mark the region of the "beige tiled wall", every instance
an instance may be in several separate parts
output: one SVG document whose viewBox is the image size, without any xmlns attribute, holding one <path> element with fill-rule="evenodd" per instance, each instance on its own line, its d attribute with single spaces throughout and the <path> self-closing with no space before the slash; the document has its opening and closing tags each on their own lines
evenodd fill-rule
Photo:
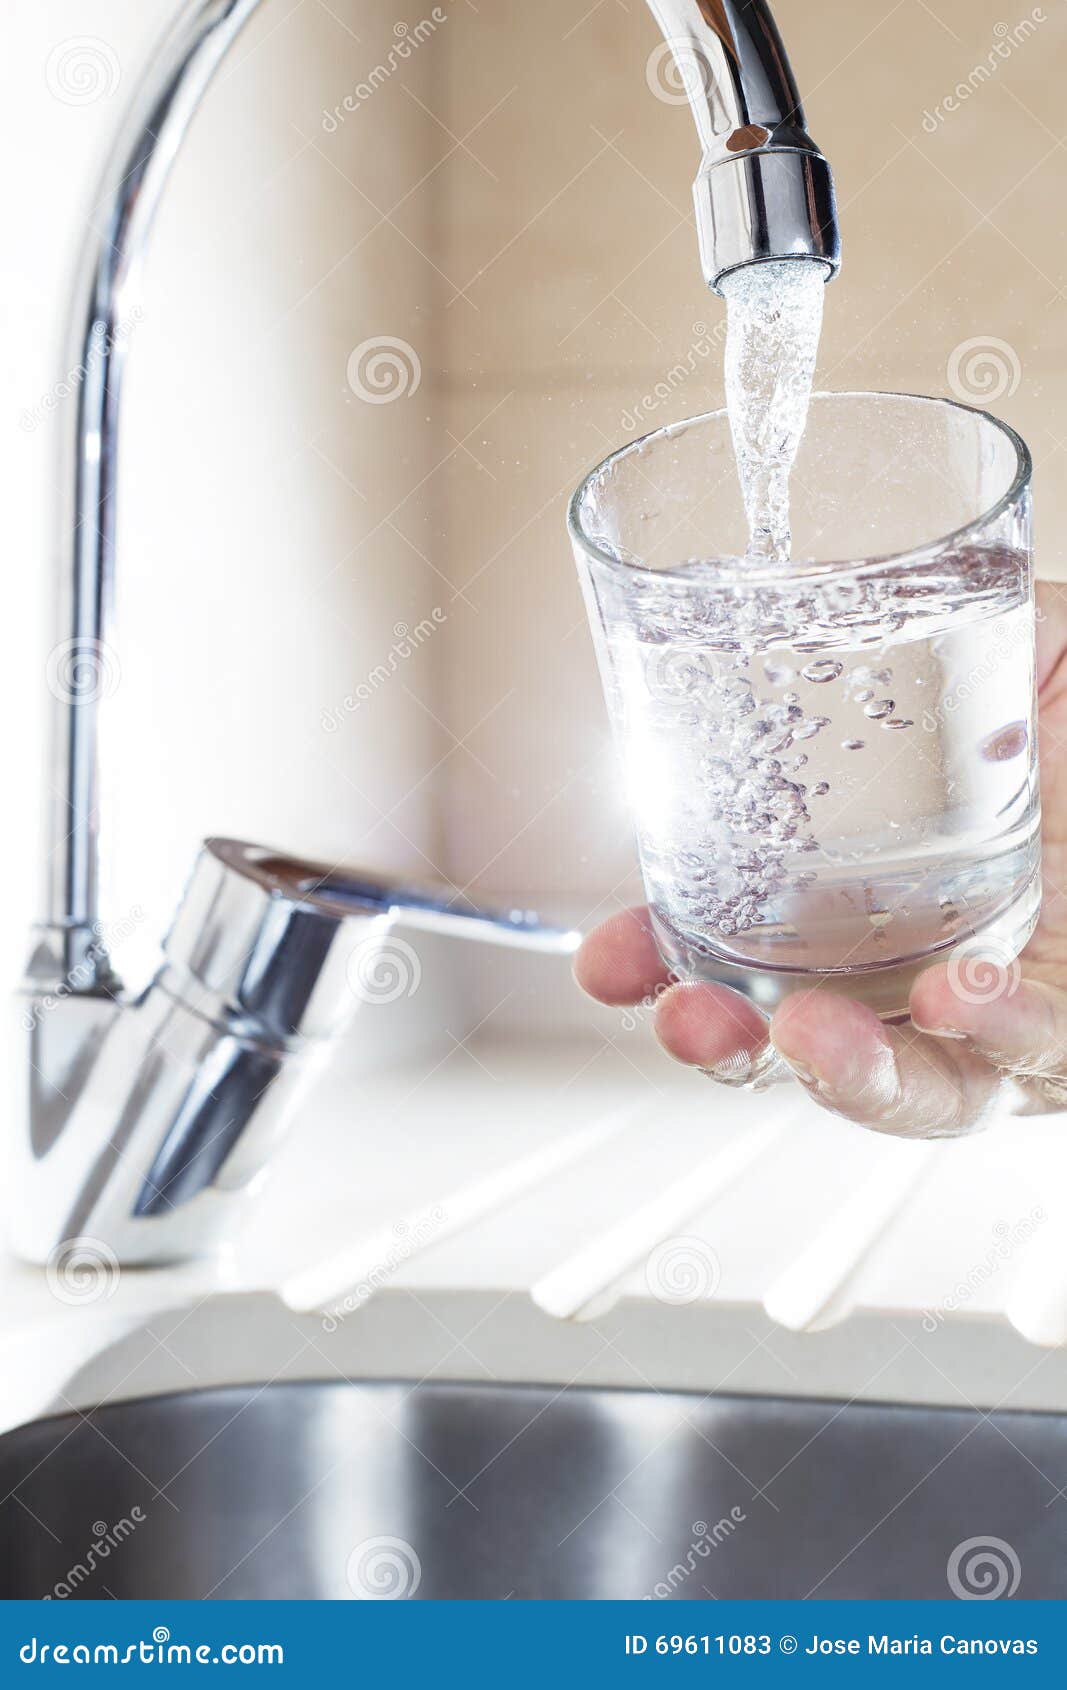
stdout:
<svg viewBox="0 0 1067 1690">
<path fill-rule="evenodd" d="M 606 746 L 601 700 L 563 525 L 565 495 L 585 467 L 634 431 L 638 409 L 652 427 L 721 402 L 720 303 L 706 293 L 698 269 L 688 193 L 696 152 L 689 111 L 654 97 L 645 70 L 660 37 L 641 0 L 543 0 L 537 7 L 499 0 L 491 6 L 456 6 L 436 44 L 431 102 L 450 135 L 437 138 L 447 157 L 433 179 L 438 200 L 440 399 L 454 453 L 440 474 L 442 545 L 457 598 L 440 648 L 443 721 L 464 743 L 441 770 L 449 872 L 489 888 L 579 890 L 590 907 L 633 890 L 630 847 Z M 1044 574 L 1067 573 L 1056 540 L 1067 515 L 1060 398 L 1067 390 L 1067 241 L 1062 211 L 1067 175 L 1061 92 L 1067 65 L 1067 5 L 1005 9 L 1003 0 L 780 0 L 775 10 L 806 100 L 810 128 L 835 163 L 846 263 L 827 300 L 820 385 L 950 392 L 949 360 L 965 340 L 1003 342 L 970 391 L 1026 434 L 1037 458 L 1039 562 Z M 641 405 L 676 364 L 694 371 L 664 404 Z"/>
</svg>

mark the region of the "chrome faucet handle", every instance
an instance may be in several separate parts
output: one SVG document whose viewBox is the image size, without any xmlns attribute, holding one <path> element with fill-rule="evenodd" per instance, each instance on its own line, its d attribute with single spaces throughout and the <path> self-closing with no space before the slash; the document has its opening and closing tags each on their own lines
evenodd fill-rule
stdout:
<svg viewBox="0 0 1067 1690">
<path fill-rule="evenodd" d="M 389 943 L 397 926 L 558 954 L 574 951 L 580 935 L 544 925 L 531 911 L 487 911 L 443 891 L 417 890 L 368 873 L 302 860 L 242 842 L 214 838 L 203 845 L 163 948 L 163 962 L 143 994 L 124 998 L 117 981 L 56 996 L 42 991 L 40 972 L 27 981 L 23 1027 L 29 1043 L 27 1118 L 11 1243 L 28 1260 L 47 1260 L 72 1240 L 86 1241 L 126 1264 L 158 1264 L 199 1254 L 233 1233 L 233 1204 L 260 1172 L 335 1036 L 364 1004 L 389 1002 L 399 994 L 381 982 L 406 957 Z"/>
<path fill-rule="evenodd" d="M 566 954 L 576 949 L 580 934 L 546 925 L 532 910 L 488 910 L 444 889 L 418 889 L 370 872 L 300 859 L 236 840 L 213 838 L 205 842 L 164 946 L 166 962 L 160 976 L 175 995 L 241 1035 L 283 1046 L 293 1039 L 329 1038 L 360 1000 L 358 983 L 353 984 L 354 962 L 373 966 L 375 950 L 396 926 L 540 952 Z"/>
</svg>

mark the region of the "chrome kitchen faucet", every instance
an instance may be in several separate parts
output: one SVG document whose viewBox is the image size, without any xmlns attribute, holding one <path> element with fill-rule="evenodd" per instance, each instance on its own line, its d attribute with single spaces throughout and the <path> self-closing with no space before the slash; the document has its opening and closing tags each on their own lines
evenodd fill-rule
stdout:
<svg viewBox="0 0 1067 1690">
<path fill-rule="evenodd" d="M 124 324 L 133 321 L 151 224 L 179 145 L 217 67 L 261 0 L 197 0 L 182 10 L 138 88 L 107 165 L 75 294 L 69 367 L 84 371 L 65 448 L 57 586 L 58 644 L 73 684 L 55 701 L 51 750 L 47 912 L 35 935 L 20 1001 L 24 1056 L 11 1242 L 28 1260 L 44 1261 L 71 1240 L 90 1237 L 125 1263 L 156 1264 L 206 1253 L 232 1230 L 232 1207 L 264 1163 L 306 1078 L 359 1001 L 346 978 L 354 947 L 379 947 L 397 924 L 543 951 L 573 950 L 577 936 L 544 926 L 529 912 L 492 913 L 444 892 L 416 891 L 364 873 L 307 862 L 234 840 L 205 841 L 149 986 L 133 995 L 117 977 L 101 935 L 99 896 L 100 719 L 97 686 L 78 687 L 114 643 L 112 624 Z M 794 81 L 771 16 L 763 0 L 649 0 L 694 111 L 703 152 L 694 192 L 703 269 L 710 287 L 738 265 L 786 257 L 820 260 L 832 276 L 840 259 L 830 169 L 807 135 Z"/>
</svg>

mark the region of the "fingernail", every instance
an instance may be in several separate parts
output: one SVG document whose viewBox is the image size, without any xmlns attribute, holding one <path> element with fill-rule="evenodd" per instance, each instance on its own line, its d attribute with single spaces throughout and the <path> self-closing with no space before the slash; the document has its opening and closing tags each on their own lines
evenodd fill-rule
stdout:
<svg viewBox="0 0 1067 1690">
<path fill-rule="evenodd" d="M 922 1022 L 913 1016 L 912 1021 L 917 1030 L 924 1034 L 934 1037 L 955 1040 L 965 1040 L 970 1036 L 966 1033 L 949 1025 L 929 1025 Z"/>
<path fill-rule="evenodd" d="M 782 1059 L 796 1078 L 806 1086 L 817 1087 L 820 1083 L 815 1074 L 798 1061 L 782 1054 Z"/>
</svg>

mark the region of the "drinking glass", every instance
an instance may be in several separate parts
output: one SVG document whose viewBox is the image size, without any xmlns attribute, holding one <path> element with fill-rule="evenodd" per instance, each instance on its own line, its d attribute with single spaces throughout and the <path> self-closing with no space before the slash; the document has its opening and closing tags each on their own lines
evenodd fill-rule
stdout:
<svg viewBox="0 0 1067 1690">
<path fill-rule="evenodd" d="M 654 932 L 664 960 L 679 978 L 726 982 L 769 1011 L 792 989 L 823 983 L 857 997 L 889 1020 L 903 1015 L 917 972 L 946 954 L 1012 960 L 1034 927 L 1041 902 L 1029 453 L 1018 435 L 988 414 L 949 401 L 898 394 L 838 393 L 815 395 L 791 483 L 792 562 L 745 560 L 747 532 L 727 413 L 701 415 L 626 445 L 589 473 L 573 496 L 568 519 L 633 817 Z"/>
</svg>

